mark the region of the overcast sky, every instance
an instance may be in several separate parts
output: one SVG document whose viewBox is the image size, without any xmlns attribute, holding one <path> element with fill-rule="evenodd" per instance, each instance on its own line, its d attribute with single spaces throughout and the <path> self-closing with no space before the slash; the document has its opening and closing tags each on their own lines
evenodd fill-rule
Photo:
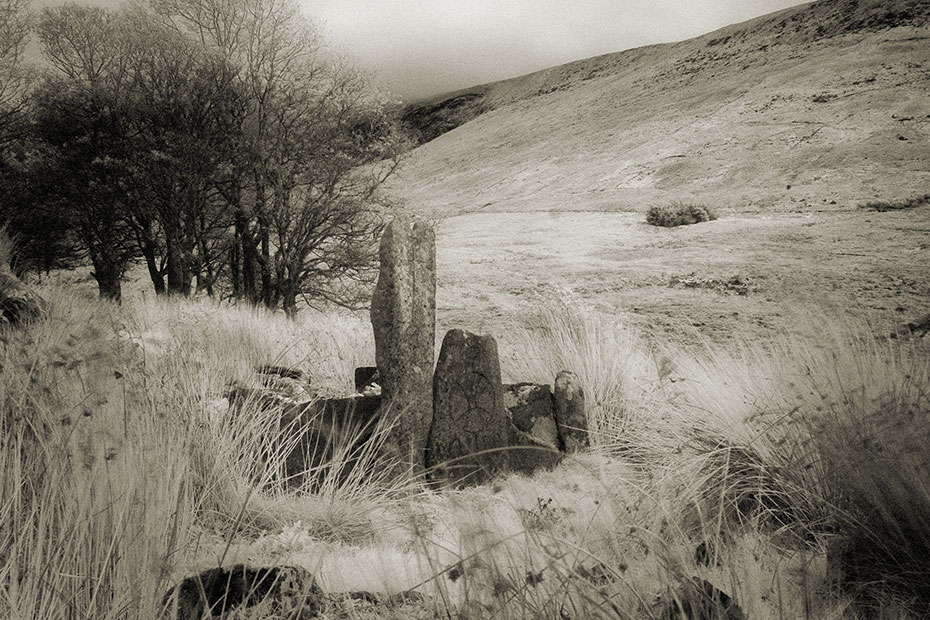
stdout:
<svg viewBox="0 0 930 620">
<path fill-rule="evenodd" d="M 407 100 L 511 77 L 575 60 L 649 44 L 682 40 L 799 3 L 794 0 L 301 0 L 308 14 L 322 24 L 332 45 L 354 57 L 362 67 L 375 71 L 380 82 Z"/>
</svg>

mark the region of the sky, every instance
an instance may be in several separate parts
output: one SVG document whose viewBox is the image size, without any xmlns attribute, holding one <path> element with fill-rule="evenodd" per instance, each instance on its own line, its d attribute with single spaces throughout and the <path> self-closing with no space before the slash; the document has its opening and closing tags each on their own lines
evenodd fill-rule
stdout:
<svg viewBox="0 0 930 620">
<path fill-rule="evenodd" d="M 798 0 L 314 0 L 300 0 L 306 13 L 320 24 L 331 45 L 354 59 L 359 66 L 374 73 L 376 81 L 407 101 L 524 74 L 571 61 L 655 43 L 678 41 L 697 36 L 727 25 L 799 4 Z"/>
</svg>

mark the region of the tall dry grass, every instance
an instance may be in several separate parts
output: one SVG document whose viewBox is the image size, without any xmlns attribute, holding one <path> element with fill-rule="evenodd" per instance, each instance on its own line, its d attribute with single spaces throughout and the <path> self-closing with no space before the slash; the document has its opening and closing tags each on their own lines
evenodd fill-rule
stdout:
<svg viewBox="0 0 930 620">
<path fill-rule="evenodd" d="M 930 413 L 930 362 L 926 344 L 878 339 L 864 323 L 830 321 L 798 313 L 817 337 L 736 342 L 725 349 L 708 344 L 697 348 L 647 342 L 583 305 L 563 300 L 543 310 L 535 330 L 517 330 L 506 361 L 514 375 L 545 381 L 555 368 L 575 369 L 593 405 L 594 446 L 636 464 L 643 478 L 636 503 L 639 535 L 659 551 L 669 584 L 707 570 L 695 565 L 695 551 L 711 549 L 728 574 L 719 576 L 757 617 L 854 617 L 877 610 L 886 617 L 919 617 L 928 611 L 927 486 L 930 482 L 926 453 Z M 748 545 L 753 557 L 804 558 L 808 567 L 787 576 L 744 559 Z M 780 588 L 764 587 L 765 579 L 781 579 Z M 828 547 L 830 571 L 825 566 Z"/>
<path fill-rule="evenodd" d="M 51 288 L 43 292 L 50 298 L 49 316 L 21 331 L 5 330 L 0 340 L 0 456 L 3 474 L 0 487 L 0 618 L 155 618 L 160 612 L 161 599 L 170 582 L 203 562 L 204 541 L 221 538 L 227 547 L 256 532 L 278 529 L 302 519 L 320 539 L 355 540 L 370 538 L 379 514 L 405 490 L 396 483 L 360 477 L 371 468 L 383 430 L 354 452 L 336 445 L 336 459 L 323 473 L 309 472 L 320 484 L 300 495 L 286 495 L 269 482 L 292 446 L 280 441 L 258 459 L 255 448 L 278 434 L 278 412 L 249 401 L 231 412 L 223 396 L 232 382 L 248 380 L 251 368 L 268 362 L 312 369 L 312 380 L 322 392 L 344 390 L 352 381 L 352 368 L 364 361 L 367 334 L 358 321 L 346 316 L 315 317 L 303 325 L 248 309 L 239 309 L 210 302 L 140 301 L 119 307 Z M 223 563 L 222 553 L 206 562 Z M 358 472 L 346 476 L 349 461 Z"/>
<path fill-rule="evenodd" d="M 823 326 L 817 339 L 688 348 L 647 341 L 618 322 L 570 299 L 544 307 L 530 327 L 511 329 L 501 345 L 502 367 L 510 379 L 550 383 L 559 369 L 576 371 L 588 397 L 593 449 L 533 478 L 513 474 L 476 489 L 435 491 L 370 476 L 371 466 L 340 472 L 354 457 L 344 451 L 318 484 L 290 493 L 280 479 L 287 442 L 277 441 L 279 412 L 248 402 L 234 415 L 221 397 L 231 381 L 246 381 L 256 365 L 271 363 L 302 368 L 323 393 L 347 392 L 354 366 L 370 364 L 373 349 L 364 319 L 307 314 L 302 322 L 211 302 L 141 301 L 119 308 L 49 289 L 51 316 L 19 332 L 4 332 L 2 348 L 0 455 L 4 474 L 0 482 L 0 618 L 152 618 L 168 585 L 186 572 L 246 559 L 300 564 L 314 571 L 329 590 L 419 590 L 430 594 L 434 613 L 473 618 L 657 618 L 679 585 L 699 577 L 730 593 L 750 618 L 866 618 L 871 608 L 885 618 L 920 617 L 927 599 L 927 421 L 930 372 L 925 345 L 875 340 L 862 325 Z M 842 583 L 831 585 L 824 555 L 829 547 L 845 569 Z M 368 453 L 354 456 L 374 459 L 377 433 Z"/>
<path fill-rule="evenodd" d="M 5 331 L 0 352 L 0 470 L 4 471 L 0 483 L 0 616 L 15 619 L 156 617 L 172 558 L 186 550 L 197 502 L 188 478 L 190 453 L 189 421 L 147 388 L 137 361 L 117 335 L 120 320 L 118 310 L 104 303 L 80 304 L 60 293 L 51 297 L 50 318 L 38 321 L 24 331 Z"/>
<path fill-rule="evenodd" d="M 536 313 L 523 324 L 510 325 L 501 346 L 502 371 L 508 381 L 530 381 L 551 385 L 558 371 L 567 370 L 575 373 L 584 389 L 591 441 L 596 445 L 612 443 L 624 435 L 624 429 L 641 415 L 650 415 L 653 408 L 652 396 L 663 372 L 651 345 L 617 319 L 599 313 L 582 301 L 564 292 L 538 307 Z"/>
</svg>

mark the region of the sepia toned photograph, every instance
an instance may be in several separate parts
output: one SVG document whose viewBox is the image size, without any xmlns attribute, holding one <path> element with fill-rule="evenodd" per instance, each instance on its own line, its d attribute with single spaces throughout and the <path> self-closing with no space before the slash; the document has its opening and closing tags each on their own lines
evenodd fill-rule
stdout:
<svg viewBox="0 0 930 620">
<path fill-rule="evenodd" d="M 930 0 L 89 0 L 0 0 L 0 620 L 925 620 L 930 618 Z"/>
</svg>

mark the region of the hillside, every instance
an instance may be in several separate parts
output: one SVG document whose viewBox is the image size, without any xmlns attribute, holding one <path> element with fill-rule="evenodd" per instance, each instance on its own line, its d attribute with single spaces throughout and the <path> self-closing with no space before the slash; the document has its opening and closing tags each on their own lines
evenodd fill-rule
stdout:
<svg viewBox="0 0 930 620">
<path fill-rule="evenodd" d="M 468 89 L 409 106 L 404 117 L 428 142 L 416 149 L 393 186 L 413 210 L 440 216 L 484 210 L 505 212 L 582 210 L 641 211 L 651 204 L 693 200 L 740 212 L 853 204 L 925 193 L 930 181 L 930 97 L 930 2 L 923 0 L 824 0 L 767 15 L 683 42 L 651 46 L 562 65 L 522 77 Z"/>
</svg>

